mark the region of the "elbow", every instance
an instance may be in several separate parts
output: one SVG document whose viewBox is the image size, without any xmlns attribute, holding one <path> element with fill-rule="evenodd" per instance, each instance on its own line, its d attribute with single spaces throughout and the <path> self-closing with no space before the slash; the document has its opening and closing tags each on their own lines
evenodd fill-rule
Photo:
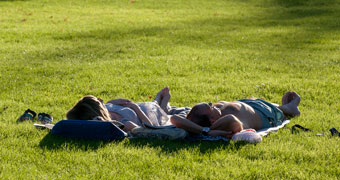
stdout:
<svg viewBox="0 0 340 180">
<path fill-rule="evenodd" d="M 181 117 L 177 115 L 173 115 L 172 117 L 171 115 L 170 122 L 178 128 L 179 128 L 183 127 L 181 125 Z"/>
</svg>

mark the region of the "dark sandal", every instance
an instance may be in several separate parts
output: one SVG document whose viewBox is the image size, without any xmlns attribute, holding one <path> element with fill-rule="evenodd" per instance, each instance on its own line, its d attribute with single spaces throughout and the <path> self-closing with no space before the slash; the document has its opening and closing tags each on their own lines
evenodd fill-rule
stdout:
<svg viewBox="0 0 340 180">
<path fill-rule="evenodd" d="M 28 109 L 18 118 L 18 122 L 22 122 L 28 120 L 33 120 L 35 118 L 36 114 L 35 112 L 29 109 Z"/>
<path fill-rule="evenodd" d="M 311 131 L 313 130 L 304 127 L 298 124 L 297 124 L 293 126 L 292 126 L 291 130 L 292 134 L 300 132 L 297 130 L 300 129 L 303 131 Z"/>
<path fill-rule="evenodd" d="M 339 136 L 340 138 L 340 133 L 336 130 L 338 129 L 332 128 L 331 127 L 330 131 L 333 137 L 334 136 Z"/>
<path fill-rule="evenodd" d="M 44 113 L 39 113 L 38 116 L 38 121 L 39 121 L 43 124 L 48 124 L 52 122 L 53 121 L 53 117 L 51 115 Z"/>
</svg>

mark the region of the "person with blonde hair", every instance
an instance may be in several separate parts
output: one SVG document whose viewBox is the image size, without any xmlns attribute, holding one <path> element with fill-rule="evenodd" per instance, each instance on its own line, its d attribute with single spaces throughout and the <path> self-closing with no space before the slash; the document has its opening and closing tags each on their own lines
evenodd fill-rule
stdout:
<svg viewBox="0 0 340 180">
<path fill-rule="evenodd" d="M 83 97 L 68 111 L 66 115 L 67 119 L 82 120 L 91 120 L 97 117 L 101 117 L 101 119 L 106 121 L 111 119 L 110 115 L 108 111 L 103 104 L 101 99 L 97 98 L 96 97 L 91 95 L 88 95 Z"/>
<path fill-rule="evenodd" d="M 166 136 L 167 139 L 176 138 L 185 136 L 186 131 L 177 129 L 173 124 L 172 126 L 168 115 L 180 112 L 180 113 L 188 109 L 184 109 L 176 112 L 177 109 L 171 109 L 169 102 L 170 97 L 169 88 L 167 87 L 161 90 L 156 96 L 154 101 L 150 102 L 135 103 L 128 99 L 113 99 L 104 104 L 102 99 L 89 95 L 82 98 L 67 112 L 66 117 L 69 120 L 94 120 L 110 121 L 115 120 L 123 124 L 124 126 L 123 130 L 127 132 L 133 131 L 135 135 L 139 134 L 142 136 L 146 135 L 149 136 Z M 162 126 L 163 127 L 174 127 L 164 130 L 158 130 L 156 129 Z M 152 130 L 145 128 L 148 127 L 156 130 Z"/>
</svg>

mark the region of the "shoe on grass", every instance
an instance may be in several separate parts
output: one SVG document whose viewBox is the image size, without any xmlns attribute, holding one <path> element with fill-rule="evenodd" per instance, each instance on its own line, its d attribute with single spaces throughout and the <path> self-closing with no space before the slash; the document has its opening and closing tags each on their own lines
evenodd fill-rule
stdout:
<svg viewBox="0 0 340 180">
<path fill-rule="evenodd" d="M 29 120 L 33 120 L 35 118 L 36 114 L 37 113 L 29 109 L 28 109 L 18 118 L 17 122 L 21 122 Z"/>
<path fill-rule="evenodd" d="M 52 123 L 53 119 L 54 118 L 50 115 L 45 113 L 39 113 L 38 116 L 38 121 L 42 123 L 43 124 L 48 124 Z"/>
</svg>

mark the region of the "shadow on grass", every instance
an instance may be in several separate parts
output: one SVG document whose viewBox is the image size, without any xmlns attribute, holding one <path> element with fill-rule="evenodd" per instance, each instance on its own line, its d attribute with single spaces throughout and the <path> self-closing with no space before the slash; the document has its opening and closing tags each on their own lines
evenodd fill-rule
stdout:
<svg viewBox="0 0 340 180">
<path fill-rule="evenodd" d="M 62 149 L 79 149 L 84 151 L 89 150 L 95 150 L 104 146 L 110 142 L 94 140 L 74 139 L 66 138 L 53 135 L 50 133 L 48 133 L 41 141 L 39 144 L 40 148 L 45 149 L 51 150 Z"/>
<path fill-rule="evenodd" d="M 52 40 L 74 43 L 74 46 L 66 47 L 53 50 L 47 49 L 46 52 L 37 52 L 33 56 L 39 55 L 41 59 L 48 59 L 52 57 L 58 60 L 63 59 L 87 59 L 92 60 L 94 56 L 98 58 L 105 56 L 110 56 L 110 59 L 126 57 L 143 52 L 150 56 L 164 55 L 176 53 L 169 50 L 163 51 L 169 46 L 187 46 L 197 48 L 236 49 L 253 48 L 261 47 L 258 43 L 264 43 L 270 45 L 265 47 L 275 48 L 277 44 L 286 44 L 288 49 L 304 48 L 304 46 L 313 43 L 313 39 L 328 38 L 332 35 L 326 33 L 340 30 L 340 11 L 337 12 L 336 1 L 332 0 L 320 1 L 322 0 L 273 0 L 264 2 L 257 2 L 256 5 L 262 6 L 271 8 L 259 8 L 259 11 L 250 11 L 254 16 L 249 15 L 245 16 L 209 16 L 188 21 L 181 21 L 148 27 L 144 27 L 128 25 L 124 30 L 105 28 L 80 32 L 64 33 L 53 35 Z M 256 29 L 261 29 L 274 28 L 276 31 L 285 27 L 287 27 L 287 31 L 282 32 L 266 33 L 259 34 Z M 248 40 L 242 40 L 239 35 L 233 33 L 244 33 L 249 35 Z M 249 44 L 254 44 L 254 46 L 249 47 Z M 249 29 L 255 30 L 249 33 Z M 261 39 L 257 38 L 260 34 Z"/>
<path fill-rule="evenodd" d="M 141 138 L 141 139 L 137 138 L 139 139 L 130 139 L 129 142 L 124 144 L 126 146 L 136 147 L 138 148 L 143 147 L 160 148 L 162 152 L 167 153 L 172 153 L 185 149 L 198 149 L 199 152 L 205 154 L 203 153 L 208 153 L 212 151 L 220 149 L 223 150 L 227 149 L 230 150 L 235 150 L 235 151 L 239 149 L 243 146 L 247 144 L 248 143 L 242 142 L 232 143 L 224 141 L 187 141 L 183 140 L 171 141 L 152 139 L 145 139 Z"/>
<path fill-rule="evenodd" d="M 144 147 L 159 148 L 165 153 L 173 153 L 179 151 L 183 149 L 197 149 L 201 153 L 205 153 L 220 149 L 225 150 L 225 149 L 232 150 L 237 150 L 248 143 L 242 142 L 232 143 L 224 141 L 186 141 L 182 140 L 174 141 L 140 138 L 130 139 L 124 142 L 124 146 L 131 147 L 142 148 Z M 105 146 L 110 143 L 121 142 L 119 141 L 104 141 L 94 140 L 74 139 L 66 138 L 53 135 L 49 133 L 43 138 L 39 144 L 40 148 L 49 150 L 66 149 L 74 149 L 86 151 L 89 150 L 96 150 Z"/>
<path fill-rule="evenodd" d="M 288 7 L 305 6 L 312 5 L 316 5 L 320 6 L 333 4 L 337 1 L 333 0 L 275 0 L 273 1 L 282 6 Z"/>
<path fill-rule="evenodd" d="M 309 31 L 312 30 L 316 30 L 317 32 L 330 31 L 339 31 L 340 29 L 339 21 L 340 13 L 337 8 L 337 4 L 335 0 L 273 0 L 273 4 L 278 5 L 273 11 L 262 12 L 265 16 L 265 19 L 271 20 L 275 20 L 280 25 L 287 26 L 291 25 L 299 27 Z M 287 21 L 292 20 L 302 20 L 291 24 L 287 24 Z M 313 29 L 310 27 L 321 27 Z"/>
</svg>

